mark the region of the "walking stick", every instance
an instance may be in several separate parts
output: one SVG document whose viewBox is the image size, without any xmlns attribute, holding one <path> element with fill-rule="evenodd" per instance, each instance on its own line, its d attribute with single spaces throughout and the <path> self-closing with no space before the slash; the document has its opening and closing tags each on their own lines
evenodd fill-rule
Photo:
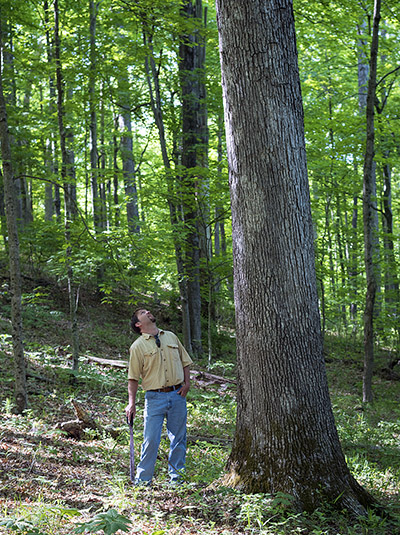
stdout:
<svg viewBox="0 0 400 535">
<path fill-rule="evenodd" d="M 127 420 L 130 430 L 130 478 L 132 483 L 134 483 L 135 479 L 135 466 L 134 451 L 134 447 L 133 426 L 133 417 L 132 415 L 130 421 Z"/>
</svg>

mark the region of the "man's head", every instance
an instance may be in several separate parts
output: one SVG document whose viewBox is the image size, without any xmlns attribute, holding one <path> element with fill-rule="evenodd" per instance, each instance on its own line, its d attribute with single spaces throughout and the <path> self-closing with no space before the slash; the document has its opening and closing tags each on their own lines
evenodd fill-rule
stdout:
<svg viewBox="0 0 400 535">
<path fill-rule="evenodd" d="M 146 331 L 149 325 L 155 324 L 156 320 L 152 313 L 147 310 L 148 309 L 140 308 L 135 310 L 132 316 L 131 321 L 131 327 L 133 331 L 139 334 Z"/>
</svg>

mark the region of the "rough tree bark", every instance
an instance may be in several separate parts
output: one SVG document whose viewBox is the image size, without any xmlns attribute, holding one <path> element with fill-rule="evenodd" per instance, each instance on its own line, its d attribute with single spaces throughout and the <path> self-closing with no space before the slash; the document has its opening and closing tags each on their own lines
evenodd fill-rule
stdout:
<svg viewBox="0 0 400 535">
<path fill-rule="evenodd" d="M 370 65 L 367 94 L 366 113 L 366 144 L 364 162 L 363 193 L 364 256 L 367 287 L 364 314 L 364 363 L 363 386 L 363 402 L 371 402 L 373 397 L 372 390 L 372 382 L 374 358 L 374 331 L 373 327 L 375 303 L 378 283 L 376 270 L 377 270 L 375 251 L 376 232 L 375 221 L 377 213 L 376 208 L 376 183 L 374 169 L 375 141 L 375 128 L 374 123 L 376 87 L 380 13 L 381 1 L 375 0 L 374 9 L 373 30 L 370 55 Z"/>
<path fill-rule="evenodd" d="M 310 510 L 316 507 L 323 497 L 362 515 L 373 500 L 352 477 L 345 462 L 334 421 L 325 372 L 314 263 L 313 234 L 306 163 L 303 117 L 292 4 L 291 0 L 217 0 L 217 18 L 219 32 L 231 196 L 238 370 L 238 404 L 236 433 L 228 465 L 227 483 L 249 492 L 288 493 L 294 497 L 298 506 Z"/>
<path fill-rule="evenodd" d="M 6 106 L 3 90 L 1 56 L 3 47 L 0 27 L 0 133 L 1 155 L 3 172 L 5 210 L 7 226 L 10 279 L 11 307 L 11 313 L 13 348 L 15 368 L 15 393 L 16 409 L 18 413 L 22 413 L 27 407 L 26 368 L 23 345 L 22 322 L 21 281 L 19 250 L 19 240 L 18 236 L 16 208 L 17 201 L 14 181 L 8 125 Z"/>
</svg>

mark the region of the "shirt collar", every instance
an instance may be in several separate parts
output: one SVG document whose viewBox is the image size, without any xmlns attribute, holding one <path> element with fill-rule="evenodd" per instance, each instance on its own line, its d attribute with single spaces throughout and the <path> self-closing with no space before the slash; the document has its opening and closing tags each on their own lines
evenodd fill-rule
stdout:
<svg viewBox="0 0 400 535">
<path fill-rule="evenodd" d="M 153 337 L 154 337 L 154 335 L 147 333 L 142 333 L 142 336 L 147 340 Z M 159 335 L 164 334 L 164 330 L 163 329 L 159 329 Z"/>
</svg>

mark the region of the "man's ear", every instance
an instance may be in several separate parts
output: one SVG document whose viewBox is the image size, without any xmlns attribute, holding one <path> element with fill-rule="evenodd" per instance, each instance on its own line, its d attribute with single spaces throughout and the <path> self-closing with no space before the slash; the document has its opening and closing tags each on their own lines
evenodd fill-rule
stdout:
<svg viewBox="0 0 400 535">
<path fill-rule="evenodd" d="M 141 325 L 141 321 L 140 323 L 139 321 L 135 323 L 135 327 L 138 327 L 140 330 Z"/>
</svg>

